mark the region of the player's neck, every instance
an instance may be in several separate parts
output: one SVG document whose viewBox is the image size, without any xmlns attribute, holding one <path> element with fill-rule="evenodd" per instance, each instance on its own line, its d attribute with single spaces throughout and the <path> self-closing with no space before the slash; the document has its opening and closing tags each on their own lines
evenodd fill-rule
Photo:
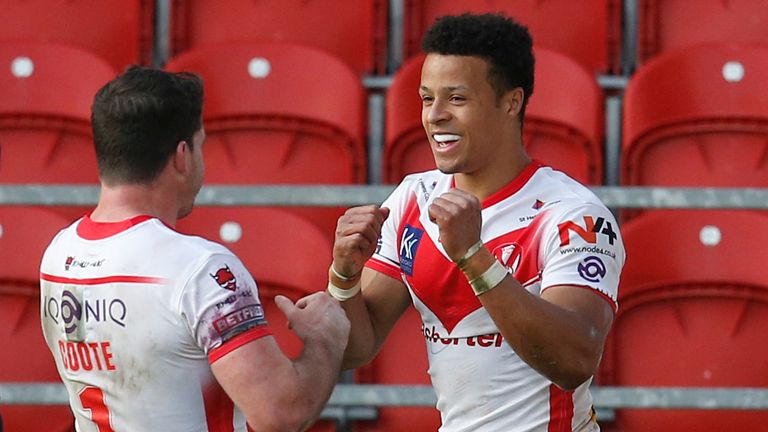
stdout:
<svg viewBox="0 0 768 432">
<path fill-rule="evenodd" d="M 175 226 L 178 214 L 177 201 L 173 195 L 166 192 L 165 188 L 159 188 L 155 185 L 122 184 L 110 186 L 102 184 L 98 205 L 91 214 L 91 219 L 98 222 L 118 222 L 138 216 L 145 215 L 156 217 L 169 226 Z"/>
<path fill-rule="evenodd" d="M 531 163 L 531 159 L 520 146 L 518 151 L 505 157 L 496 159 L 490 164 L 484 168 L 471 173 L 459 173 L 454 175 L 454 179 L 456 187 L 464 191 L 472 194 L 482 201 L 500 190 L 520 175 L 527 166 Z"/>
</svg>

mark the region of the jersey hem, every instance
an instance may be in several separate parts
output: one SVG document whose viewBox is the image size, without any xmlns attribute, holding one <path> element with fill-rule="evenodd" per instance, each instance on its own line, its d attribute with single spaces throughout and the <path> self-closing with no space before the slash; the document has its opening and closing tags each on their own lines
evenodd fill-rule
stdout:
<svg viewBox="0 0 768 432">
<path fill-rule="evenodd" d="M 569 286 L 589 290 L 597 294 L 601 298 L 607 302 L 608 302 L 611 307 L 615 315 L 618 309 L 618 305 L 617 301 L 605 293 L 598 289 L 594 287 L 586 285 L 562 284 L 556 284 L 545 287 L 541 289 L 542 295 L 547 289 L 558 286 Z"/>
<path fill-rule="evenodd" d="M 371 258 L 366 262 L 365 267 L 369 268 L 392 278 L 396 280 L 401 281 L 401 274 L 400 270 L 382 262 L 374 258 Z"/>
<path fill-rule="evenodd" d="M 271 332 L 266 325 L 260 325 L 238 335 L 219 346 L 209 351 L 208 355 L 209 363 L 212 364 L 221 358 L 240 347 L 248 343 L 266 336 L 271 335 Z"/>
</svg>

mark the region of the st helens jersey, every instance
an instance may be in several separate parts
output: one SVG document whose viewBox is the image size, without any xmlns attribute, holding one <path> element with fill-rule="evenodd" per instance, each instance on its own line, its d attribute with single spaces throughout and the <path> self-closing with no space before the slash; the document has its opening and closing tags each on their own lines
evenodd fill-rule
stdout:
<svg viewBox="0 0 768 432">
<path fill-rule="evenodd" d="M 404 282 L 422 319 L 429 360 L 429 373 L 438 398 L 437 407 L 441 414 L 443 432 L 477 431 L 488 432 L 534 432 L 599 431 L 593 414 L 589 380 L 572 392 L 562 390 L 526 364 L 503 339 L 496 325 L 476 297 L 463 274 L 447 255 L 439 241 L 439 227 L 429 220 L 428 207 L 435 198 L 454 187 L 453 178 L 436 170 L 407 176 L 382 205 L 391 209 L 389 218 L 385 221 L 377 250 L 366 266 Z M 619 277 L 625 259 L 623 244 L 614 217 L 592 192 L 563 173 L 534 162 L 505 187 L 482 202 L 482 222 L 481 239 L 486 247 L 530 293 L 538 296 L 549 287 L 565 285 L 592 291 L 616 309 Z"/>
<path fill-rule="evenodd" d="M 255 281 L 240 261 L 227 248 L 201 238 L 179 234 L 155 218 L 143 216 L 116 223 L 98 223 L 86 216 L 60 232 L 45 251 L 41 266 L 41 317 L 44 336 L 66 388 L 79 432 L 126 431 L 246 431 L 245 419 L 214 379 L 210 364 L 246 343 L 269 334 Z"/>
</svg>

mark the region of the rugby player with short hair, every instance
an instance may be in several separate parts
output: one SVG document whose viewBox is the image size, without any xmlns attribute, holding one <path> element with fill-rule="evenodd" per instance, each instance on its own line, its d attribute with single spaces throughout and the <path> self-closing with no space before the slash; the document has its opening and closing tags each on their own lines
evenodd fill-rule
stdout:
<svg viewBox="0 0 768 432">
<path fill-rule="evenodd" d="M 438 170 L 408 175 L 382 205 L 350 208 L 338 221 L 328 291 L 342 303 L 352 327 L 343 365 L 350 369 L 370 362 L 405 309 L 413 304 L 421 315 L 429 360 L 429 372 L 436 394 L 444 432 L 598 431 L 589 388 L 616 311 L 618 284 L 625 251 L 614 217 L 592 192 L 563 173 L 530 159 L 523 148 L 522 131 L 526 104 L 533 94 L 534 62 L 531 37 L 525 27 L 502 15 L 465 15 L 441 17 L 422 40 L 425 56 L 419 89 L 422 102 L 422 121 Z"/>
<path fill-rule="evenodd" d="M 173 229 L 178 219 L 190 213 L 203 181 L 205 132 L 202 122 L 203 85 L 196 75 L 133 67 L 98 91 L 91 112 L 101 187 L 97 208 L 57 234 L 44 254 L 41 266 L 41 318 L 44 335 L 68 394 L 78 431 L 184 431 L 246 431 L 246 421 L 257 431 L 291 431 L 303 429 L 318 417 L 336 383 L 350 324 L 336 300 L 321 292 L 294 302 L 280 295 L 274 299 L 305 348 L 294 361 L 282 354 L 267 325 L 256 283 L 239 259 L 224 246 L 198 237 L 182 235 Z"/>
</svg>

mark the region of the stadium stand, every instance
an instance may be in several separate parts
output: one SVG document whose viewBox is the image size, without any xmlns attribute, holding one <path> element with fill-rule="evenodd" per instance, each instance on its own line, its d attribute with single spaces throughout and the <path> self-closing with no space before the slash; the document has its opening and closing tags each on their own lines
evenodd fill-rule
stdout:
<svg viewBox="0 0 768 432">
<path fill-rule="evenodd" d="M 693 3 L 683 0 L 638 0 L 638 59 L 641 64 L 662 53 L 700 44 L 713 43 L 757 44 L 768 44 L 768 28 L 765 24 L 768 20 L 768 3 L 764 0 L 699 0 Z"/>
<path fill-rule="evenodd" d="M 642 66 L 632 78 L 625 93 L 624 110 L 622 169 L 622 183 L 629 185 L 702 186 L 733 187 L 768 187 L 768 143 L 765 138 L 768 131 L 768 94 L 763 90 L 768 74 L 768 47 L 723 44 L 692 47 L 667 53 Z"/>
<path fill-rule="evenodd" d="M 206 144 L 206 184 L 348 184 L 364 182 L 366 177 L 366 158 L 364 130 L 365 112 L 364 91 L 357 76 L 344 62 L 322 51 L 309 47 L 283 43 L 233 43 L 220 45 L 211 45 L 187 52 L 169 62 L 166 69 L 174 71 L 186 70 L 199 73 L 205 81 L 206 90 L 204 112 L 207 139 Z M 296 209 L 312 220 L 332 239 L 337 217 L 344 210 L 333 208 Z"/>
<path fill-rule="evenodd" d="M 90 51 L 106 60 L 117 70 L 123 70 L 126 66 L 137 63 L 150 65 L 152 52 L 154 0 L 101 0 L 96 2 L 87 0 L 4 0 L 0 17 L 0 41 L 30 42 L 28 41 L 54 42 L 76 46 Z"/>
<path fill-rule="evenodd" d="M 3 347 L 3 354 L 0 358 L 0 382 L 61 383 L 51 354 L 44 340 L 40 325 L 39 263 L 46 246 L 56 233 L 71 222 L 46 209 L 18 207 L 0 207 L 0 248 L 3 252 L 3 264 L 0 268 L 0 315 L 4 323 L 0 331 L 0 343 Z M 4 426 L 7 431 L 36 431 L 69 432 L 73 430 L 74 420 L 68 406 L 8 405 L 2 407 Z M 49 304 L 42 299 L 48 313 L 58 315 L 61 309 L 55 300 Z"/>
<path fill-rule="evenodd" d="M 622 2 L 618 0 L 590 0 L 575 2 L 567 0 L 486 0 L 482 1 L 460 0 L 451 1 L 433 0 L 404 0 L 405 54 L 407 58 L 420 52 L 421 37 L 437 18 L 443 15 L 458 14 L 465 12 L 503 12 L 525 24 L 529 29 L 537 45 L 562 52 L 570 56 L 595 73 L 618 72 L 621 34 L 621 20 Z"/>
<path fill-rule="evenodd" d="M 611 370 L 611 385 L 626 386 L 690 387 L 768 387 L 768 354 L 764 342 L 768 313 L 768 278 L 764 270 L 764 257 L 768 255 L 768 215 L 742 211 L 660 210 L 646 213 L 626 224 L 622 229 L 629 259 L 622 275 L 618 314 L 606 354 Z M 651 431 L 686 431 L 709 432 L 732 430 L 757 430 L 768 421 L 768 412 L 735 410 L 618 410 L 617 425 L 620 432 Z"/>
<path fill-rule="evenodd" d="M 63 183 L 98 183 L 98 175 L 90 128 L 90 107 L 95 93 L 103 85 L 116 76 L 116 72 L 106 61 L 92 53 L 76 47 L 40 42 L 0 42 L 0 108 L 0 148 L 2 155 L 0 162 L 0 183 L 13 184 L 36 183 L 48 184 Z M 83 208 L 59 207 L 56 211 L 72 219 L 83 215 Z"/>
<path fill-rule="evenodd" d="M 358 1 L 336 0 L 315 1 L 297 0 L 229 0 L 225 8 L 216 0 L 173 0 L 172 51 L 177 54 L 212 43 L 252 41 L 259 42 L 289 42 L 311 46 L 324 50 L 344 60 L 360 75 L 384 72 L 386 43 L 386 0 L 364 0 Z"/>
<path fill-rule="evenodd" d="M 578 180 L 590 184 L 601 184 L 603 177 L 603 104 L 601 92 L 593 76 L 580 65 L 564 55 L 538 46 L 535 51 L 536 61 L 536 71 L 534 91 L 526 111 L 523 140 L 529 154 L 545 163 L 562 170 Z M 386 141 L 383 160 L 384 182 L 398 183 L 406 174 L 434 168 L 434 160 L 421 123 L 421 103 L 418 93 L 423 55 L 410 60 L 398 71 L 387 94 L 386 117 Z"/>
<path fill-rule="evenodd" d="M 179 221 L 178 231 L 193 234 L 222 243 L 235 253 L 243 262 L 257 282 L 259 294 L 271 332 L 286 355 L 293 358 L 300 354 L 303 344 L 288 327 L 287 321 L 274 302 L 274 297 L 279 294 L 284 295 L 295 301 L 311 293 L 326 289 L 332 244 L 322 232 L 306 220 L 284 209 L 241 207 L 214 208 L 210 207 L 197 207 L 190 216 Z M 332 421 L 320 421 L 309 430 L 313 432 L 330 431 L 336 430 Z"/>
</svg>

